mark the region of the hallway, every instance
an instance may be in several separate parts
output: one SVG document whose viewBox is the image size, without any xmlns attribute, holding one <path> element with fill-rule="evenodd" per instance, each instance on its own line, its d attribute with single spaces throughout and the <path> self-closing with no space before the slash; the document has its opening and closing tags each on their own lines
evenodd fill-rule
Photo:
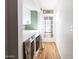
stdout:
<svg viewBox="0 0 79 59">
<path fill-rule="evenodd" d="M 45 48 L 41 49 L 41 50 L 36 58 L 37 59 L 61 59 L 57 48 L 56 45 L 56 43 L 54 42 L 49 43 L 45 42 L 44 44 L 43 42 L 43 47 Z"/>
</svg>

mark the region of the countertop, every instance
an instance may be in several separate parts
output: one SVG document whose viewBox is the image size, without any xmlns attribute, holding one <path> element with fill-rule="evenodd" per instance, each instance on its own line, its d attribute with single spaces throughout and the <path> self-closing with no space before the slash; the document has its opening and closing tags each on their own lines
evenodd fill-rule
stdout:
<svg viewBox="0 0 79 59">
<path fill-rule="evenodd" d="M 24 30 L 23 33 L 23 42 L 28 39 L 32 37 L 33 35 L 38 34 L 39 34 L 39 31 L 33 30 Z"/>
</svg>

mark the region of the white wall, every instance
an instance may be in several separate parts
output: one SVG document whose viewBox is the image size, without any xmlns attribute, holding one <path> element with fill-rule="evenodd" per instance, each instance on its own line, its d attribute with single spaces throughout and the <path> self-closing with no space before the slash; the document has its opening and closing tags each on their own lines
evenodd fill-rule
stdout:
<svg viewBox="0 0 79 59">
<path fill-rule="evenodd" d="M 18 59 L 23 59 L 23 50 L 22 45 L 23 47 L 22 38 L 23 40 L 23 35 L 22 31 L 23 27 L 22 22 L 23 24 L 22 17 L 22 0 L 18 0 Z"/>
<path fill-rule="evenodd" d="M 61 58 L 62 59 L 73 59 L 73 34 L 72 30 L 73 22 L 73 14 L 72 10 L 73 12 L 72 8 L 73 4 L 72 6 L 73 3 L 72 2 L 74 1 L 70 0 L 61 0 L 58 2 L 58 6 L 56 12 L 56 41 L 57 45 Z"/>
</svg>

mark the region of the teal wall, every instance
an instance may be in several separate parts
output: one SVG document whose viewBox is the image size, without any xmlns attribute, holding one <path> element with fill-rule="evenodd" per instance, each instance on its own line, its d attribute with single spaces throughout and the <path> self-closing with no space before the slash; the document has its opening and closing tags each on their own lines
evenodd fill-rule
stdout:
<svg viewBox="0 0 79 59">
<path fill-rule="evenodd" d="M 29 25 L 25 25 L 25 30 L 37 30 L 38 26 L 38 15 L 37 11 L 31 11 L 31 24 Z"/>
</svg>

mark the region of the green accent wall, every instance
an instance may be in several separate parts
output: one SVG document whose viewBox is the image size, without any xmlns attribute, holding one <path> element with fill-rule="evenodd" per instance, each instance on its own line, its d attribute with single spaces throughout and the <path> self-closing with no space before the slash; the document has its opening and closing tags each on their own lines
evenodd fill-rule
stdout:
<svg viewBox="0 0 79 59">
<path fill-rule="evenodd" d="M 37 11 L 31 11 L 31 24 L 29 25 L 25 25 L 25 30 L 37 30 L 38 26 L 38 15 Z"/>
</svg>

